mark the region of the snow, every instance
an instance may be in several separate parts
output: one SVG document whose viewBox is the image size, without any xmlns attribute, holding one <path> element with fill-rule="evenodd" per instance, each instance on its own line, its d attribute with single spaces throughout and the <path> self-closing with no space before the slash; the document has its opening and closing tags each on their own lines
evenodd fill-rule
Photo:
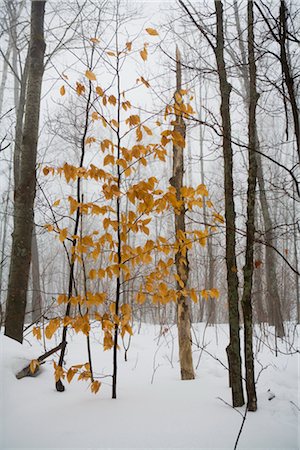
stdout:
<svg viewBox="0 0 300 450">
<path fill-rule="evenodd" d="M 102 385 L 98 394 L 91 394 L 87 381 L 76 381 L 76 375 L 70 385 L 65 381 L 66 391 L 61 394 L 55 391 L 53 373 L 53 356 L 42 366 L 40 375 L 34 378 L 15 379 L 15 373 L 44 352 L 43 346 L 30 336 L 22 345 L 0 335 L 1 357 L 1 408 L 0 441 L 1 449 L 90 449 L 233 449 L 242 420 L 241 415 L 228 405 L 231 401 L 227 370 L 212 355 L 217 357 L 226 365 L 225 349 L 228 339 L 228 330 L 226 325 L 205 328 L 204 324 L 195 326 L 194 341 L 205 347 L 201 355 L 196 379 L 192 381 L 181 381 L 179 374 L 176 331 L 174 326 L 162 337 L 159 327 L 143 324 L 139 335 L 136 325 L 128 353 L 128 361 L 124 362 L 124 352 L 122 345 L 119 353 L 118 400 L 111 400 L 111 377 L 101 379 Z M 269 338 L 267 346 L 256 340 L 256 374 L 264 367 L 257 384 L 258 412 L 248 414 L 237 449 L 299 449 L 298 429 L 299 425 L 298 354 L 285 355 L 296 348 L 296 341 L 291 349 L 283 341 L 279 345 L 279 352 L 277 358 L 268 346 L 272 347 L 271 333 L 267 331 Z M 112 351 L 103 352 L 97 332 L 91 337 L 94 367 L 97 377 L 111 374 Z M 87 362 L 85 337 L 80 335 L 69 336 L 68 350 L 66 358 L 67 366 Z M 194 364 L 198 364 L 201 350 L 194 346 Z M 49 349 L 59 341 L 57 337 L 47 344 Z M 270 390 L 276 396 L 269 401 Z M 244 414 L 244 408 L 239 408 L 240 413 Z"/>
</svg>

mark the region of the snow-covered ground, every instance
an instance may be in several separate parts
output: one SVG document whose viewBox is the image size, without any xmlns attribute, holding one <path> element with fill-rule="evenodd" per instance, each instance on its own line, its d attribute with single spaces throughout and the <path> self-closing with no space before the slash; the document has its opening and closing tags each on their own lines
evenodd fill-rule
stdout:
<svg viewBox="0 0 300 450">
<path fill-rule="evenodd" d="M 57 393 L 54 387 L 53 366 L 52 357 L 43 365 L 39 377 L 17 380 L 14 374 L 31 360 L 43 353 L 43 348 L 34 338 L 28 337 L 23 346 L 1 335 L 1 400 L 0 441 L 1 449 L 115 449 L 233 449 L 243 416 L 224 402 L 231 403 L 231 397 L 228 385 L 228 373 L 221 363 L 227 364 L 225 353 L 228 337 L 227 325 L 220 325 L 216 328 L 202 325 L 195 326 L 194 341 L 205 347 L 203 352 L 194 345 L 194 362 L 197 367 L 197 376 L 195 381 L 180 381 L 175 326 L 160 336 L 160 328 L 144 324 L 138 335 L 136 325 L 128 354 L 128 362 L 124 361 L 123 347 L 119 352 L 118 400 L 111 400 L 111 378 L 103 378 L 101 388 L 97 395 L 91 393 L 87 382 L 74 379 L 63 393 Z M 282 353 L 294 352 L 297 347 L 297 338 L 291 347 L 282 341 L 279 345 L 278 357 L 267 347 L 273 348 L 274 342 L 269 335 L 267 346 L 256 340 L 257 375 L 261 371 L 257 385 L 258 409 L 257 413 L 248 413 L 237 449 L 299 449 L 299 400 L 298 354 L 288 355 Z M 104 352 L 96 335 L 92 336 L 94 369 L 98 377 L 111 374 L 112 351 Z M 79 335 L 68 339 L 67 366 L 87 362 L 85 338 Z M 47 342 L 48 348 L 55 345 L 55 338 Z M 269 389 L 275 396 L 271 401 Z M 243 415 L 244 408 L 238 408 Z"/>
</svg>

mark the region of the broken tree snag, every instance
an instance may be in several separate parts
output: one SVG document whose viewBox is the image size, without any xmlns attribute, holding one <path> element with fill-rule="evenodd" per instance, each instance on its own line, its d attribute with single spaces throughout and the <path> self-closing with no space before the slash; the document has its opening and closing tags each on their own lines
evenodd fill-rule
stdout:
<svg viewBox="0 0 300 450">
<path fill-rule="evenodd" d="M 179 348 L 179 356 L 182 380 L 190 380 L 195 378 L 193 366 L 191 336 L 191 331 L 190 314 L 188 301 L 181 292 L 186 289 L 188 281 L 189 271 L 187 249 L 185 245 L 180 248 L 180 244 L 178 250 L 175 256 L 175 262 L 177 274 L 181 282 L 181 287 L 177 280 L 177 289 L 180 293 L 177 302 L 177 320 Z M 182 140 L 173 141 L 173 173 L 169 183 L 176 189 L 176 199 L 181 202 L 181 189 L 183 185 L 184 163 L 183 153 L 184 147 L 179 144 L 185 140 L 186 128 L 178 102 L 181 97 L 181 69 L 180 54 L 178 48 L 176 48 L 176 91 L 174 96 L 175 100 L 175 107 L 176 119 L 174 127 L 174 131 L 181 135 Z M 183 201 L 179 211 L 174 211 L 176 240 L 180 234 L 185 234 L 185 207 Z"/>
<path fill-rule="evenodd" d="M 28 376 L 33 377 L 31 376 L 36 376 L 39 370 L 40 364 L 44 362 L 43 361 L 63 347 L 63 343 L 60 343 L 59 345 L 52 349 L 46 352 L 37 359 L 38 364 L 35 367 L 33 371 L 31 370 L 30 365 L 31 364 L 28 365 L 16 374 L 16 379 L 21 379 Z"/>
</svg>

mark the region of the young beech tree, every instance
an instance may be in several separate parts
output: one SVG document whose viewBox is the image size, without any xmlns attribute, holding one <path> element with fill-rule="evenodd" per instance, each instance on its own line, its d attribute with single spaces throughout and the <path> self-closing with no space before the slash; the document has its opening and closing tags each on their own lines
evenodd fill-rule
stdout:
<svg viewBox="0 0 300 450">
<path fill-rule="evenodd" d="M 174 132 L 178 133 L 178 137 L 181 138 L 181 142 L 174 142 L 173 147 L 173 175 L 170 181 L 171 185 L 175 188 L 177 200 L 180 202 L 182 193 L 184 166 L 184 159 L 183 152 L 185 144 L 186 127 L 180 105 L 182 102 L 182 97 L 180 93 L 182 88 L 181 77 L 181 67 L 180 54 L 178 48 L 176 48 L 176 90 L 174 98 L 175 100 L 175 113 L 176 119 L 174 122 Z M 181 376 L 183 380 L 195 379 L 193 364 L 191 338 L 191 329 L 189 305 L 183 291 L 177 300 L 177 319 L 179 350 L 179 354 L 181 369 Z M 177 275 L 177 287 L 179 291 L 182 283 L 185 290 L 189 280 L 189 265 L 186 244 L 181 247 L 179 247 L 175 256 L 175 260 Z M 185 218 L 185 205 L 183 202 L 177 212 L 175 209 L 175 228 L 176 236 L 186 235 Z"/>
<path fill-rule="evenodd" d="M 132 334 L 132 309 L 130 303 L 125 303 L 123 294 L 135 278 L 136 301 L 140 306 L 148 299 L 155 304 L 166 304 L 173 301 L 181 305 L 190 299 L 195 302 L 199 299 L 196 290 L 187 284 L 187 277 L 178 270 L 178 265 L 186 264 L 186 252 L 195 243 L 204 246 L 211 229 L 221 216 L 217 212 L 212 213 L 211 225 L 202 230 L 187 231 L 177 228 L 175 236 L 155 235 L 150 224 L 154 216 L 163 214 L 168 210 L 175 211 L 175 217 L 180 218 L 180 211 L 203 207 L 203 198 L 209 196 L 205 186 L 200 184 L 197 188 L 171 185 L 163 189 L 156 177 L 147 175 L 147 164 L 155 164 L 159 172 L 169 150 L 173 149 L 182 151 L 185 145 L 184 136 L 177 129 L 178 121 L 193 114 L 193 109 L 188 102 L 187 92 L 178 87 L 175 98 L 163 108 L 163 119 L 158 121 L 153 113 L 150 118 L 143 118 L 135 111 L 129 98 L 132 87 L 125 89 L 126 71 L 126 61 L 133 52 L 138 53 L 144 62 L 148 57 L 148 43 L 136 50 L 134 42 L 121 42 L 119 24 L 117 23 L 114 49 L 105 49 L 105 58 L 109 61 L 114 81 L 106 87 L 98 85 L 95 55 L 103 55 L 102 45 L 96 36 L 90 39 L 90 57 L 84 81 L 77 81 L 75 85 L 66 82 L 60 89 L 61 97 L 66 98 L 73 90 L 82 100 L 85 105 L 85 117 L 82 129 L 80 164 L 74 165 L 66 162 L 60 167 L 43 167 L 44 175 L 62 175 L 68 184 L 75 184 L 76 196 L 68 196 L 69 213 L 73 220 L 73 229 L 59 225 L 57 221 L 44 225 L 50 232 L 54 232 L 67 250 L 69 265 L 69 282 L 68 291 L 57 296 L 57 304 L 66 306 L 64 317 L 58 316 L 50 320 L 45 330 L 46 337 L 50 338 L 62 326 L 61 354 L 55 368 L 56 387 L 59 392 L 65 390 L 62 381 L 65 377 L 69 383 L 77 372 L 79 379 L 90 380 L 92 392 L 98 392 L 100 385 L 93 372 L 90 336 L 91 323 L 98 323 L 103 333 L 103 350 L 113 349 L 112 398 L 117 397 L 117 357 L 119 346 L 119 335 Z M 70 367 L 67 371 L 63 368 L 68 327 L 87 336 L 88 362 Z M 90 187 L 86 192 L 97 192 L 99 200 L 83 199 L 83 183 Z M 219 294 L 216 288 L 201 292 L 202 296 L 217 298 Z M 139 88 L 147 89 L 151 84 L 141 75 L 137 82 Z M 158 31 L 148 27 L 146 33 L 152 37 L 158 36 Z M 87 227 L 87 219 L 97 217 L 97 224 Z M 41 335 L 41 328 L 35 327 L 33 331 L 38 339 Z M 32 362 L 32 371 L 38 370 L 37 360 Z M 99 290 L 99 279 L 104 282 L 105 289 Z M 53 203 L 58 208 L 62 198 Z M 139 266 L 139 275 L 136 279 L 135 270 Z M 86 162 L 93 156 L 93 165 Z M 182 375 L 186 369 L 181 365 Z M 155 129 L 150 125 L 155 120 Z M 129 240 L 133 233 L 136 239 Z"/>
</svg>

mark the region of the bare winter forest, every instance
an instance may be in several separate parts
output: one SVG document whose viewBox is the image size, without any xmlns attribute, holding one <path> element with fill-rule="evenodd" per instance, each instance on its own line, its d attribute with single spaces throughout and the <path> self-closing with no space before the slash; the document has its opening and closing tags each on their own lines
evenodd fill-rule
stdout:
<svg viewBox="0 0 300 450">
<path fill-rule="evenodd" d="M 0 397 L 0 449 L 96 449 L 299 449 L 299 390 L 300 252 L 300 4 L 298 0 L 177 0 L 160 2 L 115 0 L 0 0 Z"/>
</svg>

